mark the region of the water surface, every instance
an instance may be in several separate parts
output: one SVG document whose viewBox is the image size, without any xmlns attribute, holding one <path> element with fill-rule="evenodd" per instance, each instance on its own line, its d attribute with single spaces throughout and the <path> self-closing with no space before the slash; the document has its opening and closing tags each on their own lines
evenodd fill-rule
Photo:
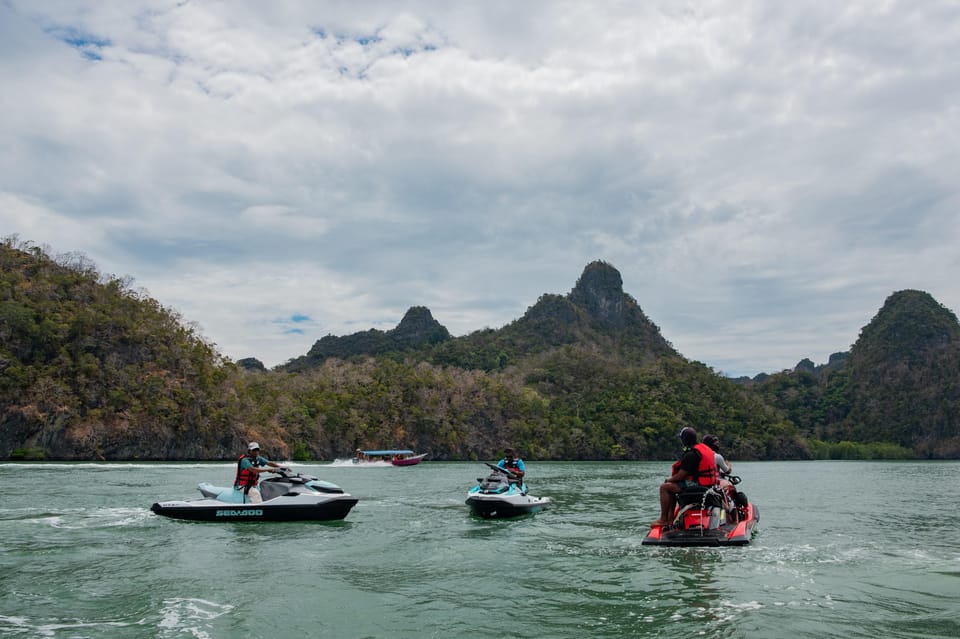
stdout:
<svg viewBox="0 0 960 639">
<path fill-rule="evenodd" d="M 306 464 L 297 469 L 337 483 L 361 500 L 343 523 L 184 522 L 155 516 L 148 508 L 154 501 L 196 496 L 199 481 L 226 484 L 233 479 L 233 464 L 0 464 L 0 583 L 0 637 L 115 638 L 325 637 L 362 638 L 483 638 L 512 634 L 554 638 L 615 637 L 960 637 L 960 538 L 954 513 L 960 481 L 960 462 L 784 462 L 734 463 L 743 490 L 759 505 L 761 520 L 754 543 L 741 548 L 659 548 L 640 545 L 648 525 L 658 515 L 657 488 L 668 470 L 668 463 L 527 463 L 532 493 L 553 497 L 553 509 L 517 520 L 489 521 L 471 517 L 464 503 L 467 487 L 488 470 L 481 463 L 426 463 L 407 468 Z"/>
</svg>

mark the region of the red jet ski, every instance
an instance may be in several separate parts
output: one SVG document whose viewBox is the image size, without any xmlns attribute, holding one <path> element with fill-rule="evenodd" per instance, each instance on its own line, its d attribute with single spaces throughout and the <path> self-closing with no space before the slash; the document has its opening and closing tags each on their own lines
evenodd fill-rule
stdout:
<svg viewBox="0 0 960 639">
<path fill-rule="evenodd" d="M 754 534 L 759 518 L 759 512 L 756 506 L 750 502 L 744 493 L 734 490 L 732 497 L 718 484 L 710 487 L 694 487 L 682 489 L 678 496 L 674 517 L 667 526 L 654 526 L 641 542 L 645 545 L 680 546 L 736 546 L 748 544 Z M 741 482 L 740 477 L 724 475 L 725 479 L 734 487 Z"/>
</svg>

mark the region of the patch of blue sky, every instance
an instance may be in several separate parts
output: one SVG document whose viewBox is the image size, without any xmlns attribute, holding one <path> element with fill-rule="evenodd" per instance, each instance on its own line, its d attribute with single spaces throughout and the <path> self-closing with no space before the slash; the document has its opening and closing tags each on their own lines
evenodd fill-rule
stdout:
<svg viewBox="0 0 960 639">
<path fill-rule="evenodd" d="M 306 331 L 301 325 L 309 325 L 313 323 L 312 318 L 308 315 L 301 313 L 294 313 L 289 316 L 276 319 L 271 322 L 276 325 L 281 329 L 281 333 L 285 335 L 304 335 Z"/>
<path fill-rule="evenodd" d="M 79 51 L 86 58 L 92 60 L 102 60 L 102 57 L 98 51 L 112 44 L 108 39 L 101 38 L 89 33 L 84 32 L 73 27 L 68 26 L 66 27 L 56 27 L 47 29 L 47 33 Z"/>
<path fill-rule="evenodd" d="M 365 47 L 371 45 L 376 44 L 382 41 L 381 37 L 375 34 L 363 34 L 359 35 L 344 33 L 331 33 L 322 27 L 313 27 L 312 32 L 320 39 L 325 39 L 331 37 L 339 44 L 350 41 L 355 42 Z"/>
</svg>

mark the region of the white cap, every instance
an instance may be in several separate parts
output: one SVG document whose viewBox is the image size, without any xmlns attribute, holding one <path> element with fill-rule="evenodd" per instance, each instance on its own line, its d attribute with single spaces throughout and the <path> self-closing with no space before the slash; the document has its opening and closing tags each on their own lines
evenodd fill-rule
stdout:
<svg viewBox="0 0 960 639">
<path fill-rule="evenodd" d="M 248 445 L 248 450 L 252 450 L 261 448 L 260 447 L 260 445 L 256 442 L 250 442 Z"/>
</svg>

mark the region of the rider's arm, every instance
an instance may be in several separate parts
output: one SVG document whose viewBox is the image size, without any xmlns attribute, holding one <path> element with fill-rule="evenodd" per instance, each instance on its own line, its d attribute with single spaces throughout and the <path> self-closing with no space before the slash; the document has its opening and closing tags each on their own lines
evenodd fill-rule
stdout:
<svg viewBox="0 0 960 639">
<path fill-rule="evenodd" d="M 685 453 L 680 461 L 679 467 L 667 481 L 677 483 L 695 475 L 699 465 L 699 454 L 694 449 Z"/>
<path fill-rule="evenodd" d="M 280 465 L 276 463 L 271 461 L 265 457 L 261 456 L 259 460 L 262 464 L 252 466 L 252 470 L 258 473 L 269 472 L 277 472 L 277 469 L 281 467 Z"/>
</svg>

